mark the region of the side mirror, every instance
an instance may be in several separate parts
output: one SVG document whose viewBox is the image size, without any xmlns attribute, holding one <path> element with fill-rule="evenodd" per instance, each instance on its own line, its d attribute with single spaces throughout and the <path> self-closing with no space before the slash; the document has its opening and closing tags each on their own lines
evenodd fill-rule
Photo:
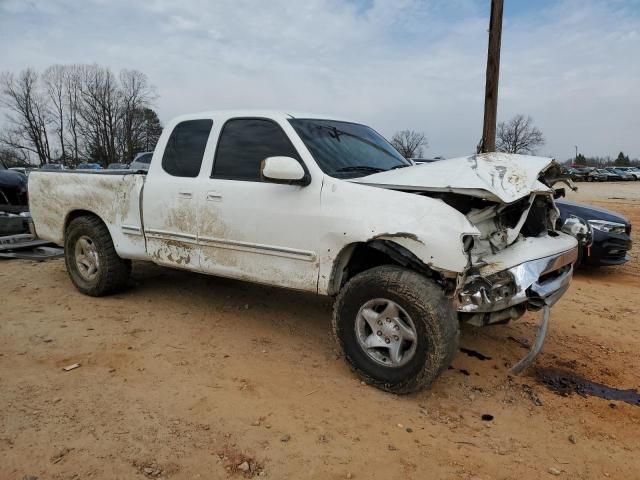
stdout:
<svg viewBox="0 0 640 480">
<path fill-rule="evenodd" d="M 281 156 L 276 156 L 272 157 L 269 157 L 262 161 L 261 172 L 264 178 L 278 182 L 287 183 L 302 183 L 306 184 L 305 179 L 307 176 L 301 164 L 295 159 L 291 157 Z"/>
</svg>

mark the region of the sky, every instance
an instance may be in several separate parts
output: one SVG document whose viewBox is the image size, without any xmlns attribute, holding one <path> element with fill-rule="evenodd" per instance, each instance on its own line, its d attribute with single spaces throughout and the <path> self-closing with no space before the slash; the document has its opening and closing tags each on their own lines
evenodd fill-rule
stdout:
<svg viewBox="0 0 640 480">
<path fill-rule="evenodd" d="M 158 92 L 155 108 L 163 122 L 179 114 L 218 109 L 253 108 L 319 113 L 369 124 L 389 139 L 396 130 L 409 129 L 425 132 L 430 143 L 425 155 L 451 157 L 472 153 L 481 137 L 490 0 L 221 0 L 0 0 L 0 70 L 17 72 L 29 66 L 41 70 L 54 63 L 97 63 L 114 69 L 133 68 L 145 72 Z M 520 113 L 531 116 L 547 140 L 538 153 L 564 160 L 575 155 L 575 144 L 587 156 L 616 156 L 621 149 L 632 158 L 640 158 L 640 0 L 505 0 L 498 113 L 499 121 Z"/>
</svg>

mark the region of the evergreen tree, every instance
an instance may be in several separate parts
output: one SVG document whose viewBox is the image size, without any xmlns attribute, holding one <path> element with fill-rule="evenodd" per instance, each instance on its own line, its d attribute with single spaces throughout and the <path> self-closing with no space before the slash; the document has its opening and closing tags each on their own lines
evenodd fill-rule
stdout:
<svg viewBox="0 0 640 480">
<path fill-rule="evenodd" d="M 618 155 L 615 161 L 615 165 L 618 166 L 629 166 L 630 164 L 630 160 L 628 156 L 624 155 L 625 154 L 621 151 Z"/>
</svg>

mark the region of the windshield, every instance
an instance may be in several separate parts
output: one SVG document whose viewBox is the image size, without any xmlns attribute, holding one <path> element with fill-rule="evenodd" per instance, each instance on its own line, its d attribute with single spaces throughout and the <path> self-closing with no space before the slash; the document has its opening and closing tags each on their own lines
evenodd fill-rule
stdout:
<svg viewBox="0 0 640 480">
<path fill-rule="evenodd" d="M 141 154 L 137 157 L 136 157 L 134 161 L 138 163 L 149 164 L 152 158 L 152 153 L 147 153 L 145 154 Z"/>
<path fill-rule="evenodd" d="M 307 147 L 322 170 L 328 175 L 339 178 L 351 178 L 360 177 L 387 170 L 410 166 L 410 162 L 404 158 L 379 134 L 367 126 L 352 123 L 328 120 L 302 119 L 292 119 L 290 122 Z"/>
</svg>

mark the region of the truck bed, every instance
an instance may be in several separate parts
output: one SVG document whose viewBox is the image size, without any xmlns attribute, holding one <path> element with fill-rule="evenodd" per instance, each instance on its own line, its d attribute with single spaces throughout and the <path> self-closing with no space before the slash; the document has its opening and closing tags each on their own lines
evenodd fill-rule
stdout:
<svg viewBox="0 0 640 480">
<path fill-rule="evenodd" d="M 29 177 L 29 185 L 30 209 L 38 237 L 63 246 L 64 240 L 64 230 L 69 220 L 80 213 L 90 212 L 100 218 L 109 230 L 117 252 L 124 258 L 146 259 L 146 255 L 141 218 L 141 200 L 146 174 L 130 171 L 88 171 L 35 171 Z"/>
</svg>

